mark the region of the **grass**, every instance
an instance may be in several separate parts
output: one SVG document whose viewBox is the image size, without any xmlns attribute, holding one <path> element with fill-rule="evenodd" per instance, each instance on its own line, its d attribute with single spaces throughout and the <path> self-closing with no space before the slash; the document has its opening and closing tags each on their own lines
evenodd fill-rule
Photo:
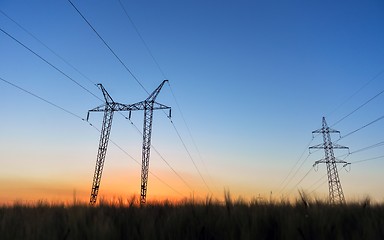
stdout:
<svg viewBox="0 0 384 240">
<path fill-rule="evenodd" d="M 16 202 L 13 206 L 6 206 L 0 207 L 0 239 L 167 239 L 384 239 L 384 204 L 371 204 L 369 199 L 344 205 L 330 205 L 321 201 L 302 198 L 293 203 L 285 201 L 277 202 L 261 202 L 256 200 L 247 202 L 240 199 L 233 201 L 227 192 L 224 203 L 218 202 L 208 198 L 203 201 L 185 201 L 178 203 L 164 202 L 150 203 L 142 207 L 138 206 L 136 198 L 126 201 L 120 200 L 113 202 L 100 202 L 97 206 L 91 207 L 86 204 L 80 204 L 68 206 L 43 202 L 39 202 L 33 205 L 24 205 Z"/>
</svg>

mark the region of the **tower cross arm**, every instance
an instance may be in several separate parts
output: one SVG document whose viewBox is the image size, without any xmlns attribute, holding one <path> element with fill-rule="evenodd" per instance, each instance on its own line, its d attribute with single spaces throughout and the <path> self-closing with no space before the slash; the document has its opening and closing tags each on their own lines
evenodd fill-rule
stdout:
<svg viewBox="0 0 384 240">
<path fill-rule="evenodd" d="M 349 164 L 351 164 L 343 160 L 335 159 L 333 161 L 328 159 L 329 160 L 325 159 L 320 159 L 322 160 L 315 161 L 315 164 L 314 162 L 313 167 L 317 165 L 317 164 L 324 163 L 329 163 L 331 162 L 336 163 L 340 163 L 344 164 L 343 167 L 344 167 Z"/>
<path fill-rule="evenodd" d="M 340 131 L 332 129 L 328 127 L 326 128 L 324 128 L 318 129 L 314 131 L 312 131 L 312 134 L 319 133 L 328 133 L 326 132 L 331 133 L 340 133 Z"/>
<path fill-rule="evenodd" d="M 125 104 L 121 104 L 117 106 L 115 111 L 130 111 L 143 110 L 147 109 L 147 106 L 148 102 L 144 101 L 128 105 Z M 164 109 L 170 109 L 171 107 L 155 102 L 153 102 L 153 110 Z"/>
<path fill-rule="evenodd" d="M 317 164 L 323 163 L 326 163 L 326 160 L 325 159 L 322 159 L 320 160 L 315 161 L 315 163 L 313 165 L 314 168 Z"/>
<path fill-rule="evenodd" d="M 166 105 L 155 102 L 154 103 L 153 109 L 155 110 L 158 109 L 171 109 L 171 107 L 167 106 Z"/>
<path fill-rule="evenodd" d="M 138 110 L 142 110 L 142 109 L 135 106 L 124 104 L 119 103 L 115 102 L 109 102 L 111 103 L 106 103 L 92 109 L 88 110 L 88 112 L 102 112 L 106 110 L 115 111 L 129 111 Z"/>
<path fill-rule="evenodd" d="M 145 101 L 148 102 L 155 101 L 156 98 L 163 86 L 167 81 L 168 83 L 168 80 L 164 80 L 155 90 L 151 93 Z"/>
<path fill-rule="evenodd" d="M 320 144 L 309 147 L 309 149 L 322 149 L 326 146 L 323 144 L 324 143 Z"/>
<path fill-rule="evenodd" d="M 106 104 L 102 104 L 102 105 L 96 107 L 92 109 L 88 110 L 88 112 L 100 112 L 105 111 L 106 107 Z"/>
<path fill-rule="evenodd" d="M 334 143 L 332 144 L 334 149 L 349 149 L 349 147 L 344 146 L 337 144 Z"/>
</svg>

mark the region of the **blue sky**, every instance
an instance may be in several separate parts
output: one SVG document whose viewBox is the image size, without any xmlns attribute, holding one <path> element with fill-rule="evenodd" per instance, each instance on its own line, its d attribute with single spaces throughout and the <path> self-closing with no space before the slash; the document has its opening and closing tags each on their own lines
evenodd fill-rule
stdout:
<svg viewBox="0 0 384 240">
<path fill-rule="evenodd" d="M 221 197 L 225 187 L 236 196 L 269 196 L 270 190 L 277 197 L 297 194 L 297 187 L 312 192 L 313 184 L 325 174 L 325 166 L 319 166 L 319 172 L 312 171 L 300 184 L 296 185 L 315 161 L 323 157 L 320 151 L 310 155 L 290 182 L 283 181 L 294 166 L 298 167 L 307 156 L 308 150 L 299 158 L 311 139 L 311 131 L 321 128 L 321 119 L 324 115 L 332 125 L 384 89 L 384 30 L 383 1 L 279 1 L 273 3 L 269 1 L 156 1 L 138 2 L 121 0 L 124 6 L 169 81 L 188 126 L 186 126 L 168 84 L 164 87 L 158 98 L 159 102 L 173 106 L 173 120 L 196 164 L 216 197 Z M 0 201 L 29 198 L 61 199 L 71 197 L 75 189 L 85 200 L 89 193 L 96 156 L 99 133 L 82 121 L 0 81 L 4 115 L 0 129 L 2 133 L 0 161 L 7 167 L 0 170 Z M 85 78 L 25 32 L 3 14 L 0 14 L 0 27 L 23 43 L 97 96 L 102 97 L 101 92 L 92 84 L 101 82 L 117 102 L 132 103 L 145 99 L 147 94 L 111 53 L 67 1 L 5 1 L 0 2 L 0 9 L 90 79 Z M 0 31 L 0 77 L 40 96 L 84 118 L 87 110 L 97 106 L 101 102 Z M 149 92 L 153 90 L 164 78 L 117 0 L 113 1 L 72 1 Z M 208 191 L 169 121 L 162 112 L 157 112 L 155 116 L 152 143 L 161 154 L 193 188 L 197 195 L 205 196 Z M 130 195 L 139 193 L 140 166 L 111 143 L 108 150 L 100 195 Z M 380 172 L 384 159 L 353 164 L 350 173 L 341 170 L 340 176 L 347 200 L 369 195 L 380 202 L 384 197 L 384 193 L 379 183 L 383 180 Z M 111 138 L 137 160 L 141 162 L 141 136 L 121 115 L 115 114 Z M 379 96 L 333 127 L 346 134 L 382 116 L 383 96 Z M 379 121 L 337 142 L 351 148 L 351 152 L 383 141 L 383 122 Z M 153 150 L 150 170 L 188 197 L 191 192 Z M 150 176 L 148 197 L 175 196 L 174 192 Z M 382 146 L 350 155 L 346 160 L 351 162 L 383 155 Z M 94 126 L 101 127 L 102 114 L 93 113 L 90 119 Z M 328 194 L 327 185 L 323 184 L 313 192 L 322 198 Z M 142 113 L 134 113 L 132 120 L 138 128 L 142 128 Z M 310 144 L 321 143 L 321 138 L 317 137 Z"/>
</svg>

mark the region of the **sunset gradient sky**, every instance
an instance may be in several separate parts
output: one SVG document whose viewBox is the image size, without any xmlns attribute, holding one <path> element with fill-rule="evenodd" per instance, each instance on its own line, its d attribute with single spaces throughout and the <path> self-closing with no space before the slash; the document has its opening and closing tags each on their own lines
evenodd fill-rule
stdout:
<svg viewBox="0 0 384 240">
<path fill-rule="evenodd" d="M 152 143 L 156 150 L 151 152 L 150 171 L 159 178 L 149 175 L 148 200 L 169 198 L 176 199 L 192 196 L 222 198 L 224 189 L 228 189 L 233 196 L 270 198 L 295 197 L 299 188 L 321 198 L 327 198 L 326 169 L 324 164 L 313 170 L 312 164 L 323 157 L 323 151 L 309 153 L 308 147 L 323 142 L 319 135 L 312 140 L 312 131 L 321 127 L 321 120 L 324 115 L 329 125 L 346 135 L 377 119 L 378 121 L 351 134 L 336 143 L 350 147 L 351 156 L 346 150 L 335 150 L 335 155 L 353 164 L 340 170 L 340 178 L 347 201 L 369 196 L 376 201 L 383 201 L 384 137 L 383 103 L 384 75 L 384 2 L 379 0 L 359 1 L 201 1 L 132 1 L 122 0 L 106 1 L 72 0 L 77 7 L 146 89 L 151 92 L 166 78 L 171 85 L 165 85 L 158 97 L 158 102 L 172 106 L 172 118 L 177 130 L 160 110 L 154 114 Z M 101 129 L 102 113 L 91 113 L 90 121 L 94 126 L 9 84 L 4 79 L 85 119 L 87 111 L 103 103 L 4 33 L 9 34 L 98 97 L 102 98 L 101 91 L 93 84 L 102 83 L 116 102 L 133 103 L 146 99 L 147 94 L 78 14 L 68 1 L 42 1 L 1 0 L 0 5 L 0 80 L 2 111 L 0 130 L 0 203 L 44 199 L 50 201 L 72 201 L 73 197 L 87 202 L 90 193 L 100 133 L 93 127 Z M 133 112 L 132 117 L 133 125 L 116 112 L 112 128 L 111 139 L 118 145 L 109 144 L 99 197 L 129 197 L 140 193 L 141 148 L 142 138 L 136 127 L 142 130 L 143 112 Z M 122 4 L 150 50 L 150 54 L 123 9 Z M 182 180 L 168 167 L 165 161 L 180 175 Z M 332 134 L 334 142 L 340 137 Z M 161 71 L 150 55 L 156 59 Z M 187 149 L 178 137 L 179 133 Z"/>
</svg>

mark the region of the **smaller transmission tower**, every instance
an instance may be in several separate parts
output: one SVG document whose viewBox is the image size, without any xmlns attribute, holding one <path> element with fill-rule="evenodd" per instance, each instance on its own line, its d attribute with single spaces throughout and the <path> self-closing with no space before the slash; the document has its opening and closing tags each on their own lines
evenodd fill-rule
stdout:
<svg viewBox="0 0 384 240">
<path fill-rule="evenodd" d="M 328 180 L 329 190 L 329 200 L 331 204 L 344 204 L 345 200 L 342 188 L 340 181 L 337 167 L 336 163 L 342 163 L 346 164 L 347 162 L 335 159 L 334 153 L 333 149 L 350 149 L 347 147 L 332 143 L 330 133 L 340 133 L 339 131 L 329 128 L 324 117 L 322 119 L 322 128 L 314 131 L 313 130 L 312 134 L 317 133 L 323 135 L 323 141 L 324 143 L 309 147 L 309 149 L 324 149 L 325 154 L 325 158 L 321 160 L 316 161 L 313 166 L 315 166 L 320 163 L 326 163 L 327 169 Z"/>
</svg>

